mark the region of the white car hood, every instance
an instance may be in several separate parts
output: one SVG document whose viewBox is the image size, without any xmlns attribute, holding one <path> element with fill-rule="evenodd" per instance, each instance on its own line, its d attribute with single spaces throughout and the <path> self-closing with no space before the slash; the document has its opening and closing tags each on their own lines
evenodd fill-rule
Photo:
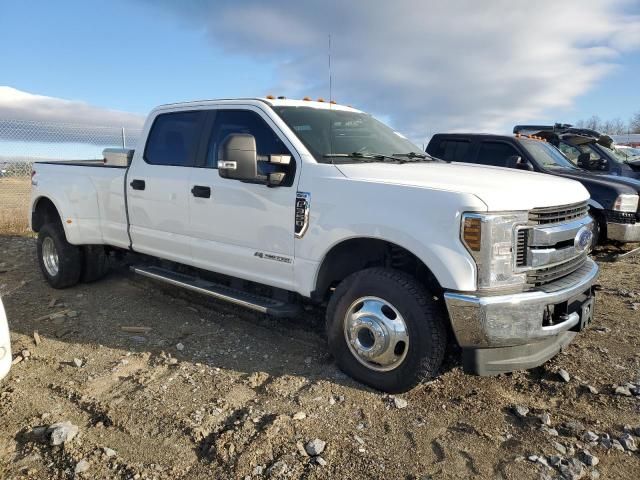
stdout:
<svg viewBox="0 0 640 480">
<path fill-rule="evenodd" d="M 2 302 L 0 298 L 0 379 L 2 379 L 8 372 L 11 366 L 12 358 L 10 343 L 9 331 L 6 317 Z"/>
<path fill-rule="evenodd" d="M 476 195 L 487 205 L 489 211 L 522 210 L 529 210 L 533 208 L 563 205 L 586 201 L 589 197 L 589 193 L 579 182 L 550 175 L 504 168 L 462 163 L 420 162 L 403 164 L 391 163 L 370 163 L 336 164 L 340 171 L 349 179 L 450 191 Z"/>
</svg>

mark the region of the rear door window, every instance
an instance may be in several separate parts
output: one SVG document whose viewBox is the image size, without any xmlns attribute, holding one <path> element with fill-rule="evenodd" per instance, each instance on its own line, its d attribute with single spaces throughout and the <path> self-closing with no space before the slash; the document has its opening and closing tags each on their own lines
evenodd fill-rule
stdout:
<svg viewBox="0 0 640 480">
<path fill-rule="evenodd" d="M 471 161 L 468 157 L 471 143 L 469 140 L 449 139 L 443 139 L 438 142 L 436 140 L 436 147 L 428 149 L 430 154 L 437 158 L 447 161 L 466 162 Z"/>
<path fill-rule="evenodd" d="M 195 162 L 202 128 L 206 112 L 201 110 L 199 111 L 186 111 L 161 114 L 156 117 L 149 134 L 144 153 L 144 158 L 147 163 L 156 165 L 177 166 L 193 166 Z"/>
<path fill-rule="evenodd" d="M 476 163 L 493 166 L 503 167 L 507 167 L 507 159 L 515 155 L 520 155 L 518 151 L 511 145 L 503 142 L 486 141 L 481 143 Z"/>
</svg>

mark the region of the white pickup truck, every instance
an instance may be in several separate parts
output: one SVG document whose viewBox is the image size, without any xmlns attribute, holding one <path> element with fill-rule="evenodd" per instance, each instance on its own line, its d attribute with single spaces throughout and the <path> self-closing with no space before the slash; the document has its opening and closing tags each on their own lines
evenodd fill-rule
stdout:
<svg viewBox="0 0 640 480">
<path fill-rule="evenodd" d="M 161 106 L 150 112 L 138 150 L 105 152 L 105 164 L 39 163 L 34 166 L 30 225 L 38 234 L 38 259 L 45 277 L 53 287 L 62 288 L 103 276 L 110 253 L 117 250 L 139 253 L 140 263 L 132 269 L 139 274 L 272 315 L 294 315 L 302 301 L 326 305 L 326 329 L 329 347 L 340 367 L 355 379 L 387 392 L 401 392 L 438 373 L 451 334 L 462 348 L 465 372 L 492 374 L 537 366 L 554 355 L 591 321 L 598 267 L 588 256 L 592 235 L 587 191 L 577 182 L 540 174 L 440 161 L 427 155 L 400 134 L 359 110 L 327 102 L 266 98 L 202 101 Z"/>
<path fill-rule="evenodd" d="M 10 341 L 10 335 L 6 315 L 2 301 L 0 298 L 0 380 L 4 378 L 10 369 L 12 362 L 12 357 Z"/>
</svg>

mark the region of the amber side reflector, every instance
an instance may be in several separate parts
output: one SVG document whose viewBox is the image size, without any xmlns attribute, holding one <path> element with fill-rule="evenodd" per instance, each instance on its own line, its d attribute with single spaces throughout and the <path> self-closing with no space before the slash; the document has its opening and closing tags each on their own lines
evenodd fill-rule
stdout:
<svg viewBox="0 0 640 480">
<path fill-rule="evenodd" d="M 468 217 L 464 219 L 463 235 L 463 239 L 468 248 L 474 251 L 479 251 L 481 248 L 481 222 L 479 218 Z"/>
</svg>

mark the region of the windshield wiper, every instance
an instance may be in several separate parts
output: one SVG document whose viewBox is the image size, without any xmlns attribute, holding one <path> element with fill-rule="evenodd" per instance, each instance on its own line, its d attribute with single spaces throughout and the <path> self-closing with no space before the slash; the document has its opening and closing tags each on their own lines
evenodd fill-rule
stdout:
<svg viewBox="0 0 640 480">
<path fill-rule="evenodd" d="M 407 161 L 402 159 L 387 155 L 375 153 L 352 152 L 346 154 L 342 153 L 324 154 L 323 157 L 326 158 L 355 158 L 373 162 L 376 161 L 389 162 L 400 163 L 404 163 Z"/>
<path fill-rule="evenodd" d="M 411 159 L 412 161 L 433 160 L 434 160 L 434 158 L 424 153 L 420 153 L 412 151 L 411 152 L 405 153 L 393 153 L 392 156 L 395 157 L 403 157 Z"/>
</svg>

